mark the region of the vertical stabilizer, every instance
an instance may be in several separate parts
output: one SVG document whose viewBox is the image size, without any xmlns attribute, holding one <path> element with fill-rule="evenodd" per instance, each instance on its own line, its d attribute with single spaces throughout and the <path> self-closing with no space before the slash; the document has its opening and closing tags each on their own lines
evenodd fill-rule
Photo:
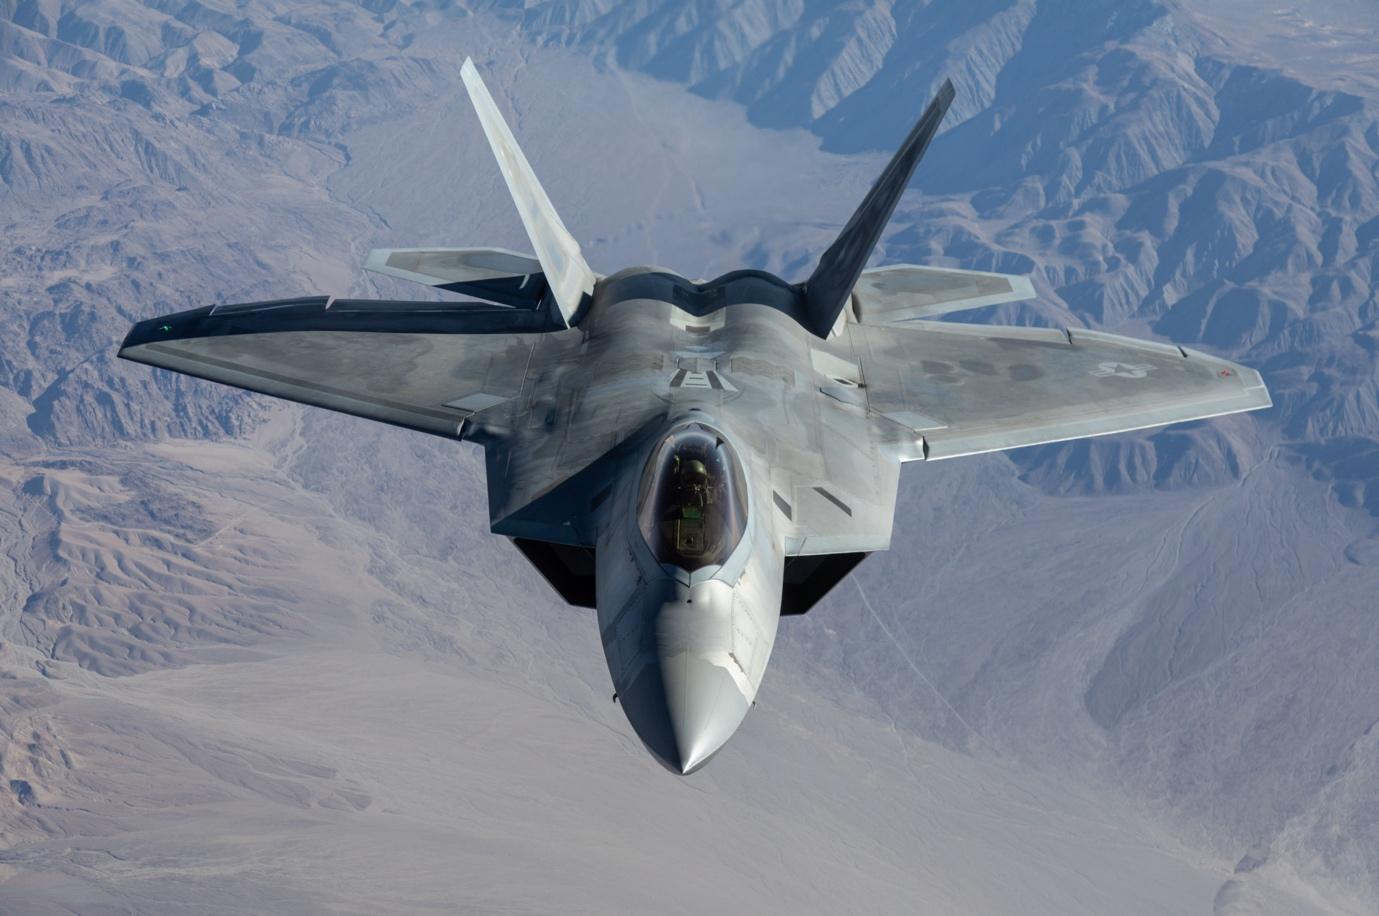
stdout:
<svg viewBox="0 0 1379 916">
<path fill-rule="evenodd" d="M 804 286 L 806 326 L 817 336 L 827 337 L 847 303 L 854 287 L 913 172 L 936 133 L 955 95 L 951 81 L 946 81 L 833 244 L 827 250 Z"/>
<path fill-rule="evenodd" d="M 592 294 L 596 277 L 583 258 L 578 243 L 565 227 L 485 86 L 471 60 L 467 58 L 462 66 L 461 75 L 542 268 L 547 282 L 565 321 L 569 325 L 586 295 Z"/>
</svg>

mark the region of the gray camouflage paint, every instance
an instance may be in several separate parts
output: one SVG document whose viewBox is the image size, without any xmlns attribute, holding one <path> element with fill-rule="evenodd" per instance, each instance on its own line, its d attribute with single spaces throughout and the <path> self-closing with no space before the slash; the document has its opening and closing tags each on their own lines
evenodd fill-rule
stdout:
<svg viewBox="0 0 1379 916">
<path fill-rule="evenodd" d="M 465 77 L 539 256 L 484 249 L 415 249 L 371 253 L 369 268 L 500 302 L 399 303 L 315 298 L 203 308 L 138 323 L 124 342 L 120 356 L 223 383 L 481 445 L 485 450 L 492 531 L 515 538 L 594 550 L 597 617 L 613 684 L 632 726 L 657 759 L 680 774 L 701 767 L 735 732 L 758 693 L 778 627 L 788 558 L 887 550 L 901 464 L 1122 431 L 1269 406 L 1268 392 L 1255 371 L 1183 348 L 1095 332 L 936 323 L 924 318 L 1033 295 L 1027 279 L 905 265 L 862 272 L 836 316 L 799 286 L 758 271 L 739 271 L 699 284 L 657 268 L 633 268 L 601 279 L 588 270 L 474 71 L 467 65 Z M 636 522 L 639 483 L 650 453 L 667 433 L 692 421 L 716 430 L 738 454 L 749 490 L 746 533 L 723 563 L 690 571 L 658 563 Z M 904 182 L 888 180 L 887 216 Z M 874 234 L 875 214 L 850 221 Z"/>
</svg>

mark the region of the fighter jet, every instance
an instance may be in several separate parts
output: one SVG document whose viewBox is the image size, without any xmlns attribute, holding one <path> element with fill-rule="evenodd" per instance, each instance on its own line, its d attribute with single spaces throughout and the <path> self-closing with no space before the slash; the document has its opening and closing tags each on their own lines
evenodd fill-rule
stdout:
<svg viewBox="0 0 1379 916">
<path fill-rule="evenodd" d="M 654 266 L 596 274 L 555 210 L 473 65 L 466 59 L 461 74 L 535 253 L 481 248 L 375 249 L 364 266 L 373 271 L 469 297 L 464 301 L 391 301 L 312 297 L 205 307 L 139 322 L 122 342 L 122 358 L 483 447 L 492 533 L 508 537 L 568 604 L 595 608 L 615 695 L 644 747 L 676 774 L 696 771 L 727 743 L 755 701 L 782 616 L 804 614 L 871 552 L 889 549 L 900 466 L 1194 420 L 1270 406 L 1270 397 L 1258 372 L 1184 347 L 1091 331 L 939 322 L 944 314 L 1034 297 L 1028 278 L 911 264 L 867 269 L 868 258 L 955 95 L 946 81 L 843 229 L 802 283 L 746 268 L 700 283 Z"/>
</svg>

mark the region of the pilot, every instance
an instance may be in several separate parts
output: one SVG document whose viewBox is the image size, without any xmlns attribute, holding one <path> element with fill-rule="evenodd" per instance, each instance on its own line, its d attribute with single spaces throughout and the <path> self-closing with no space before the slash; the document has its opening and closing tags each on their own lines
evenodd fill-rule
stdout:
<svg viewBox="0 0 1379 916">
<path fill-rule="evenodd" d="M 703 462 L 695 457 L 682 461 L 677 455 L 674 474 L 678 505 L 685 517 L 695 518 L 699 516 L 699 512 L 709 503 L 710 481 L 707 469 Z"/>
<path fill-rule="evenodd" d="M 672 472 L 674 532 L 675 551 L 683 557 L 701 557 L 708 548 L 705 511 L 711 500 L 711 479 L 704 462 L 697 458 L 683 458 L 677 454 Z"/>
</svg>

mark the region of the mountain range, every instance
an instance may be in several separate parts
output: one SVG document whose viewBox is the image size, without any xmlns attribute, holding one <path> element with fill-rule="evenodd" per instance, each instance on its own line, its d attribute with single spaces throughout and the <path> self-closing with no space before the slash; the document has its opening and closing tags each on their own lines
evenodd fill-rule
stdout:
<svg viewBox="0 0 1379 916">
<path fill-rule="evenodd" d="M 22 912 L 701 911 L 705 908 L 973 912 L 1376 912 L 1379 902 L 1379 301 L 1379 16 L 1367 4 L 1311 1 L 1272 11 L 1238 0 L 944 0 L 837 4 L 795 0 L 286 3 L 275 0 L 0 0 L 0 510 L 0 907 Z M 130 322 L 193 306 L 315 293 L 412 297 L 424 292 L 361 271 L 371 246 L 527 244 L 457 77 L 472 55 L 595 270 L 648 262 L 703 278 L 745 265 L 803 279 L 942 79 L 954 80 L 958 99 L 883 240 L 876 260 L 1028 273 L 1040 297 L 953 319 L 1113 330 L 1193 346 L 1260 369 L 1276 402 L 1270 412 L 906 469 L 892 543 L 805 617 L 786 621 L 759 707 L 721 759 L 686 781 L 650 767 L 611 699 L 592 617 L 563 606 L 509 544 L 488 535 L 482 464 L 471 448 L 294 407 L 114 360 Z"/>
</svg>

